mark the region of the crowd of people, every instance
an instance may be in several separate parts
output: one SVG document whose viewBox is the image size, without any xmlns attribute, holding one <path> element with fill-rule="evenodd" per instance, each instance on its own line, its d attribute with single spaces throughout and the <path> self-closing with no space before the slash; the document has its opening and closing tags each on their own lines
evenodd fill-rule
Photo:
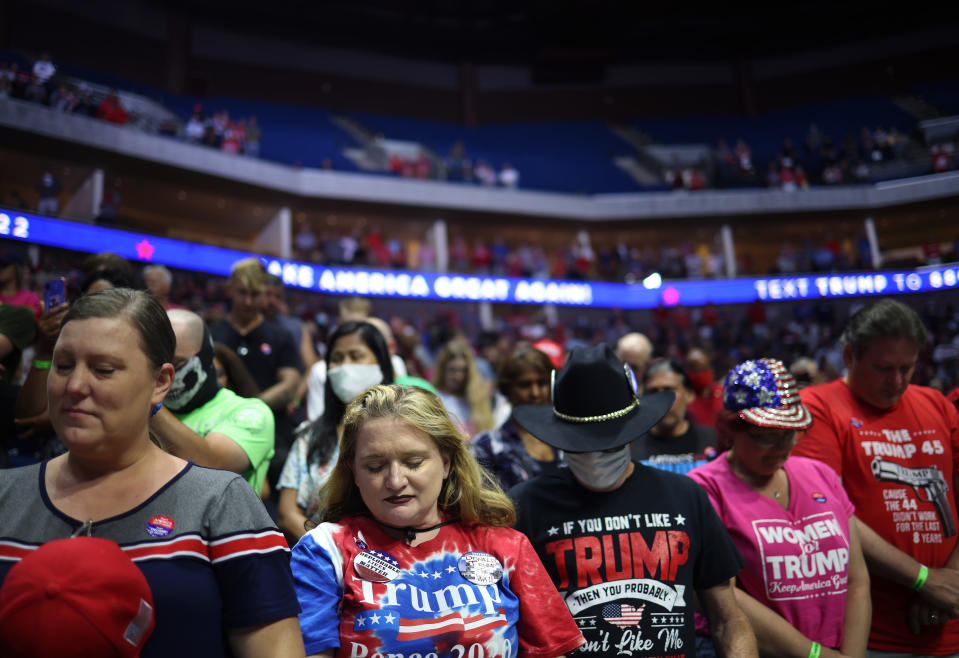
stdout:
<svg viewBox="0 0 959 658">
<path fill-rule="evenodd" d="M 684 279 L 725 278 L 728 273 L 725 257 L 716 240 L 635 246 L 621 239 L 600 244 L 587 231 L 571 232 L 566 248 L 556 249 L 529 241 L 515 241 L 500 237 L 491 241 L 481 238 L 471 240 L 455 233 L 448 243 L 447 271 L 459 274 L 532 278 L 546 278 L 635 283 L 654 273 L 667 280 Z M 438 256 L 430 237 L 419 238 L 385 237 L 376 227 L 339 232 L 332 230 L 315 231 L 305 219 L 299 225 L 294 237 L 294 259 L 331 266 L 361 267 L 438 272 Z M 819 239 L 810 237 L 798 242 L 784 242 L 777 256 L 768 263 L 756 261 L 748 249 L 737 250 L 736 269 L 738 275 L 814 273 L 865 271 L 873 268 L 871 246 L 864 233 L 846 235 L 830 233 Z M 950 254 L 936 253 L 940 262 L 958 252 L 953 247 Z M 937 264 L 928 258 L 920 264 Z"/>
<path fill-rule="evenodd" d="M 595 248 L 587 231 L 581 231 L 571 235 L 567 249 L 552 250 L 530 241 L 514 242 L 499 237 L 491 242 L 481 238 L 471 241 L 457 234 L 448 242 L 448 272 L 492 276 L 635 282 L 657 271 L 665 278 L 719 278 L 726 274 L 724 259 L 714 244 L 684 242 L 678 246 L 665 245 L 658 249 L 651 246 L 630 248 L 623 239 L 613 244 Z M 348 232 L 324 231 L 318 236 L 309 223 L 304 221 L 300 224 L 294 239 L 294 256 L 300 260 L 334 266 L 369 267 L 379 269 L 405 269 L 417 271 L 438 271 L 438 255 L 430 239 L 403 239 L 395 235 L 387 238 L 377 229 L 354 229 Z"/>
<path fill-rule="evenodd" d="M 255 115 L 247 118 L 231 119 L 228 110 L 222 110 L 206 115 L 201 104 L 197 104 L 184 127 L 184 136 L 189 143 L 200 144 L 229 153 L 259 157 L 262 133 Z"/>
<path fill-rule="evenodd" d="M 905 160 L 908 138 L 895 128 L 862 126 L 859 137 L 848 131 L 838 146 L 829 135 L 825 135 L 814 122 L 809 128 L 803 141 L 802 149 L 797 149 L 791 138 L 785 138 L 779 151 L 764 166 L 754 160 L 752 149 L 742 138 L 737 139 L 734 148 L 730 147 L 725 139 L 720 139 L 714 151 L 718 186 L 735 185 L 759 185 L 791 191 L 807 189 L 811 183 L 827 185 L 865 183 L 871 180 L 871 166 Z M 936 166 L 934 162 L 934 171 L 943 171 Z"/>
<path fill-rule="evenodd" d="M 75 81 L 59 74 L 49 54 L 43 53 L 31 69 L 21 68 L 17 62 L 0 62 L 0 98 L 7 97 L 39 103 L 64 113 L 79 114 L 121 125 L 127 124 L 133 117 L 114 88 L 105 93 L 98 93 L 85 81 Z M 259 157 L 262 132 L 255 116 L 233 119 L 226 108 L 206 115 L 201 104 L 197 104 L 182 128 L 167 121 L 142 123 L 162 134 L 183 138 L 190 143 L 203 145 L 230 153 Z"/>
<path fill-rule="evenodd" d="M 125 124 L 131 119 L 130 113 L 120 100 L 116 89 L 98 98 L 87 83 L 82 82 L 75 84 L 62 79 L 49 55 L 44 53 L 34 64 L 31 70 L 21 69 L 18 63 L 0 62 L 0 98 L 9 97 L 39 103 L 61 112 L 83 115 L 120 125 Z"/>
<path fill-rule="evenodd" d="M 500 237 L 490 242 L 482 238 L 471 241 L 456 234 L 448 244 L 448 271 L 459 274 L 532 278 L 547 278 L 635 283 L 654 273 L 665 279 L 723 278 L 727 276 L 726 260 L 715 240 L 674 244 L 631 246 L 622 240 L 595 246 L 588 232 L 581 231 L 571 235 L 567 249 L 551 250 L 530 241 L 517 242 Z M 418 239 L 387 236 L 377 228 L 316 231 L 308 220 L 298 223 L 293 242 L 293 259 L 329 266 L 363 267 L 438 272 L 437 253 L 430 238 Z M 846 235 L 829 233 L 821 239 L 808 238 L 798 242 L 783 242 L 777 257 L 766 266 L 756 261 L 746 248 L 738 251 L 736 262 L 737 275 L 792 274 L 866 271 L 873 268 L 871 246 L 864 233 Z M 4 206 L 16 209 L 32 209 L 44 215 L 57 216 L 61 205 L 62 188 L 54 171 L 44 171 L 36 186 L 36 202 L 30 202 L 14 191 L 7 195 Z M 959 250 L 959 242 L 944 246 L 931 240 L 913 247 L 923 255 L 906 265 L 936 265 L 954 259 Z M 116 225 L 121 198 L 119 187 L 106 188 L 98 222 L 105 225 Z"/>
<path fill-rule="evenodd" d="M 489 161 L 481 158 L 474 160 L 467 153 L 461 140 L 453 144 L 448 156 L 444 159 L 430 159 L 422 149 L 417 157 L 411 158 L 395 154 L 391 156 L 388 165 L 389 173 L 406 178 L 416 178 L 421 180 L 432 179 L 466 183 L 475 183 L 485 187 L 499 187 L 513 189 L 519 187 L 520 172 L 508 162 L 504 162 L 498 171 Z"/>
<path fill-rule="evenodd" d="M 712 153 L 712 162 L 694 166 L 669 166 L 664 172 L 665 182 L 674 189 L 694 191 L 718 187 L 763 186 L 791 191 L 807 189 L 811 185 L 829 185 L 863 183 L 871 181 L 872 167 L 885 163 L 906 161 L 909 138 L 895 128 L 862 126 L 858 137 L 849 131 L 838 144 L 814 123 L 810 125 L 799 149 L 790 138 L 785 138 L 779 152 L 767 161 L 757 162 L 748 143 L 739 137 L 731 148 L 726 139 L 719 139 Z M 132 117 L 114 89 L 105 94 L 95 94 L 89 84 L 68 82 L 60 76 L 48 53 L 42 54 L 31 68 L 21 68 L 17 62 L 0 64 L 0 98 L 11 97 L 40 103 L 64 112 L 81 114 L 120 124 L 128 123 Z M 414 159 L 393 155 L 386 166 L 390 173 L 401 177 L 475 183 L 487 187 L 518 188 L 521 173 L 507 161 L 502 162 L 498 169 L 486 159 L 471 157 L 460 139 L 453 144 L 447 157 L 430 158 L 424 153 Z M 255 116 L 237 119 L 230 117 L 228 109 L 206 114 L 198 103 L 181 128 L 165 122 L 153 126 L 156 131 L 227 152 L 259 157 L 262 132 Z M 930 144 L 931 172 L 945 172 L 955 168 L 953 141 Z M 332 160 L 323 157 L 323 168 L 330 168 Z"/>
<path fill-rule="evenodd" d="M 838 145 L 813 122 L 804 137 L 802 149 L 797 149 L 791 138 L 785 138 L 780 149 L 773 157 L 758 163 L 750 146 L 743 138 L 738 138 L 731 148 L 726 139 L 719 139 L 711 153 L 711 162 L 683 165 L 675 161 L 663 170 L 664 182 L 674 190 L 698 191 L 733 186 L 765 186 L 790 192 L 807 189 L 812 185 L 830 185 L 865 183 L 870 182 L 874 166 L 886 163 L 906 161 L 909 138 L 894 128 L 862 126 L 859 137 L 848 131 Z M 417 158 L 392 157 L 389 163 L 389 172 L 404 177 L 476 183 L 488 187 L 516 188 L 519 183 L 519 172 L 506 161 L 498 170 L 487 161 L 470 157 L 460 139 L 453 144 L 446 159 L 432 161 L 423 153 Z M 953 169 L 954 143 L 948 142 L 930 144 L 931 172 L 942 172 Z"/>
<path fill-rule="evenodd" d="M 500 187 L 514 189 L 519 186 L 520 172 L 508 162 L 503 162 L 498 171 L 490 162 L 481 158 L 474 160 L 467 152 L 462 139 L 453 144 L 447 157 L 444 162 L 444 170 L 440 173 L 443 179 L 455 182 L 477 183 L 485 187 Z"/>
<path fill-rule="evenodd" d="M 19 656 L 102 655 L 321 656 L 382 654 L 668 656 L 921 656 L 959 653 L 959 576 L 953 562 L 959 502 L 951 488 L 959 446 L 959 416 L 951 395 L 912 382 L 938 377 L 947 393 L 959 380 L 954 349 L 951 369 L 929 372 L 931 344 L 956 334 L 956 313 L 931 298 L 919 313 L 892 298 L 869 303 L 838 319 L 823 307 L 784 318 L 793 338 L 776 334 L 777 320 L 761 304 L 746 310 L 742 327 L 715 308 L 681 320 L 677 310 L 653 315 L 643 334 L 619 321 L 587 341 L 547 337 L 469 337 L 451 327 L 411 350 L 393 332 L 408 335 L 398 318 L 377 318 L 368 299 L 341 299 L 321 348 L 305 322 L 290 313 L 282 283 L 254 259 L 237 262 L 223 288 L 230 304 L 221 312 L 176 304 L 182 289 L 216 290 L 154 264 L 139 272 L 111 253 L 86 257 L 64 300 L 46 293 L 44 305 L 19 275 L 26 261 L 4 257 L 0 273 L 6 279 L 0 310 L 6 465 L 0 476 L 0 618 L 0 653 Z M 87 614 L 66 615 L 79 604 Z"/>
<path fill-rule="evenodd" d="M 451 337 L 465 333 L 476 348 L 492 355 L 477 365 L 488 381 L 496 370 L 487 365 L 520 341 L 535 341 L 545 337 L 565 348 L 602 341 L 613 343 L 636 323 L 645 325 L 658 353 L 676 360 L 697 346 L 708 350 L 717 373 L 734 365 L 724 354 L 746 359 L 763 353 L 790 363 L 803 356 L 812 356 L 826 377 L 835 377 L 843 368 L 834 340 L 841 328 L 845 306 L 837 301 L 818 301 L 687 307 L 658 307 L 647 312 L 596 311 L 560 316 L 566 320 L 558 324 L 533 312 L 499 315 L 490 331 L 482 331 L 476 310 L 465 306 L 459 310 L 409 315 L 397 309 L 387 318 L 399 351 L 411 374 L 431 380 L 437 355 Z M 27 254 L 14 248 L 0 249 L 0 293 L 0 300 L 15 301 L 29 297 L 34 308 L 42 306 L 35 293 L 52 274 L 64 275 L 70 287 L 79 290 L 88 280 L 76 256 L 53 249 L 41 249 L 38 268 L 33 267 Z M 170 272 L 166 271 L 158 285 L 151 273 L 149 287 L 167 303 L 197 310 L 210 325 L 221 321 L 233 304 L 227 279 L 189 271 Z M 956 344 L 951 341 L 958 327 L 953 304 L 929 298 L 920 307 L 921 317 L 932 333 L 932 349 L 920 358 L 917 381 L 943 389 L 959 375 Z M 324 356 L 328 337 L 342 311 L 334 298 L 294 289 L 283 291 L 290 316 L 303 324 L 314 353 Z M 110 268 L 106 277 L 143 288 L 142 277 Z M 370 315 L 366 304 L 358 314 Z"/>
</svg>

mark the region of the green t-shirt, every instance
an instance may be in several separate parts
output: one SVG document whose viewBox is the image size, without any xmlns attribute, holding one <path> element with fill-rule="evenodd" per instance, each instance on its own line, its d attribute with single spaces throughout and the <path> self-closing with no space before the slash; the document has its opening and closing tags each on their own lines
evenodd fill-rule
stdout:
<svg viewBox="0 0 959 658">
<path fill-rule="evenodd" d="M 236 442 L 247 454 L 250 464 L 241 474 L 259 495 L 271 460 L 274 453 L 274 418 L 271 410 L 263 401 L 253 398 L 242 398 L 229 389 L 223 388 L 207 404 L 184 415 L 175 414 L 178 419 L 199 435 L 204 437 L 213 432 L 225 435 Z"/>
</svg>

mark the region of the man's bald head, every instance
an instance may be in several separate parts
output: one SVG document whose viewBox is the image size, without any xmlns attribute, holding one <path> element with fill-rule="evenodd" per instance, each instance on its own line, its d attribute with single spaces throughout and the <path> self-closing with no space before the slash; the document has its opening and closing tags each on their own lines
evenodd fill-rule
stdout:
<svg viewBox="0 0 959 658">
<path fill-rule="evenodd" d="M 217 376 L 213 342 L 203 320 L 196 314 L 183 309 L 172 309 L 167 311 L 176 339 L 173 363 L 176 373 L 172 386 L 163 404 L 175 414 L 185 414 L 200 408 L 215 398 L 220 388 Z"/>
<path fill-rule="evenodd" d="M 706 351 L 700 348 L 691 348 L 687 355 L 685 364 L 688 372 L 698 372 L 705 371 L 711 368 L 711 361 L 709 356 Z"/>
<path fill-rule="evenodd" d="M 392 331 L 387 322 L 376 316 L 369 316 L 362 320 L 376 327 L 383 337 L 388 347 L 391 354 L 395 353 L 396 343 Z"/>
<path fill-rule="evenodd" d="M 202 347 L 204 334 L 204 321 L 199 315 L 184 309 L 172 309 L 167 312 L 176 337 L 176 357 L 187 359 L 198 353 Z"/>
<path fill-rule="evenodd" d="M 621 337 L 617 344 L 616 355 L 619 359 L 631 367 L 637 380 L 641 384 L 643 380 L 645 371 L 652 355 L 653 346 L 649 339 L 643 334 L 638 332 L 632 332 Z"/>
</svg>

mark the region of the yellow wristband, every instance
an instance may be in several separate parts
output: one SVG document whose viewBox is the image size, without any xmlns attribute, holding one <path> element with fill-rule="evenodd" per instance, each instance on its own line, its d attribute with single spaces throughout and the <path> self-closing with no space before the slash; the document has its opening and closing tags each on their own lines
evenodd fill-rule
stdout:
<svg viewBox="0 0 959 658">
<path fill-rule="evenodd" d="M 52 362 L 49 360 L 32 359 L 32 368 L 36 370 L 48 370 L 51 368 Z"/>
</svg>

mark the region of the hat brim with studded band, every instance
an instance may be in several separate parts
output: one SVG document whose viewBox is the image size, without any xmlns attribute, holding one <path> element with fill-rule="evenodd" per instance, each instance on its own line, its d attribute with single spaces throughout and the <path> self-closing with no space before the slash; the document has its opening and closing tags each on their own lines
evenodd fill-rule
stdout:
<svg viewBox="0 0 959 658">
<path fill-rule="evenodd" d="M 521 405 L 514 408 L 513 417 L 518 424 L 542 441 L 553 447 L 569 452 L 590 452 L 607 450 L 619 447 L 636 440 L 662 419 L 675 401 L 675 393 L 668 391 L 640 397 L 637 393 L 637 384 L 631 369 L 617 358 L 609 346 L 603 345 L 574 349 L 561 370 L 553 372 L 552 405 Z"/>
<path fill-rule="evenodd" d="M 728 372 L 723 389 L 724 408 L 737 412 L 740 418 L 759 427 L 801 430 L 807 429 L 812 423 L 811 413 L 801 401 L 798 387 L 793 376 L 788 372 L 781 361 L 774 359 L 760 359 L 742 362 Z"/>
</svg>

